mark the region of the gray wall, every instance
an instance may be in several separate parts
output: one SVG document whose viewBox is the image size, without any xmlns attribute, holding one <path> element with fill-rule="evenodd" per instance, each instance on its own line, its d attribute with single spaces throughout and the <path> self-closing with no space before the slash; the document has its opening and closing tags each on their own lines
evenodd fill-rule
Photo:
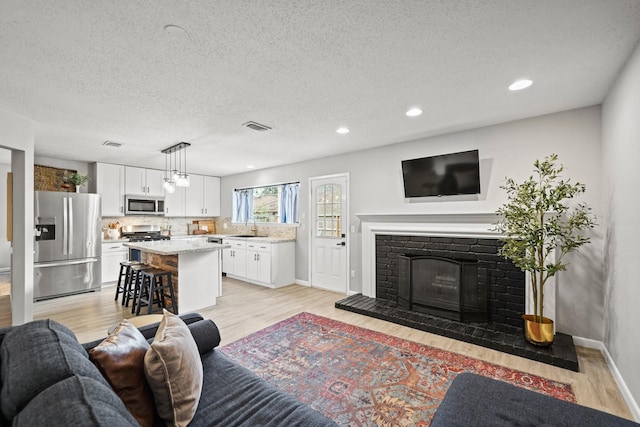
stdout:
<svg viewBox="0 0 640 427">
<path fill-rule="evenodd" d="M 301 210 L 305 218 L 299 227 L 296 248 L 296 279 L 308 281 L 309 235 L 309 190 L 308 181 L 310 177 L 346 172 L 350 173 L 350 221 L 358 231 L 350 235 L 350 263 L 357 276 L 351 279 L 349 289 L 358 293 L 361 289 L 361 260 L 359 223 L 356 213 L 412 213 L 493 212 L 505 201 L 504 192 L 498 188 L 506 176 L 522 181 L 531 173 L 533 160 L 555 152 L 565 166 L 565 176 L 585 183 L 588 188 L 583 200 L 592 206 L 597 216 L 601 213 L 600 128 L 600 108 L 596 106 L 403 143 L 279 167 L 224 177 L 221 181 L 221 217 L 231 217 L 232 193 L 235 188 L 300 180 L 301 184 Z M 593 236 L 593 243 L 571 259 L 571 269 L 558 277 L 559 285 L 557 326 L 559 331 L 596 340 L 603 340 L 602 229 L 597 229 Z M 480 149 L 482 193 L 477 200 L 461 200 L 455 197 L 431 198 L 417 202 L 409 202 L 404 199 L 400 160 L 460 151 Z"/>
<path fill-rule="evenodd" d="M 639 313 L 640 295 L 640 282 L 637 269 L 640 237 L 640 202 L 638 186 L 640 182 L 640 99 L 640 44 L 635 50 L 603 104 L 603 186 L 604 204 L 606 208 L 605 269 L 605 344 L 635 401 L 635 417 L 640 420 L 640 412 L 637 404 L 640 400 L 640 353 L 637 346 L 640 341 L 640 330 L 635 320 Z"/>
</svg>

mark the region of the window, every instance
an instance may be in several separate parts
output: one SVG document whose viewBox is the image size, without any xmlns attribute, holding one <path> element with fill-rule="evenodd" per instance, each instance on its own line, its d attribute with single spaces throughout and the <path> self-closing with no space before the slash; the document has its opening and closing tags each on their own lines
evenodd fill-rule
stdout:
<svg viewBox="0 0 640 427">
<path fill-rule="evenodd" d="M 341 238 L 341 201 L 342 201 L 340 185 L 332 184 L 327 184 L 318 187 L 316 190 L 316 198 L 317 202 L 316 211 L 316 219 L 317 223 L 316 232 L 317 237 Z"/>
<path fill-rule="evenodd" d="M 234 190 L 233 209 L 232 223 L 246 223 L 254 221 L 258 223 L 276 223 L 295 224 L 299 223 L 299 182 L 259 187 Z"/>
</svg>

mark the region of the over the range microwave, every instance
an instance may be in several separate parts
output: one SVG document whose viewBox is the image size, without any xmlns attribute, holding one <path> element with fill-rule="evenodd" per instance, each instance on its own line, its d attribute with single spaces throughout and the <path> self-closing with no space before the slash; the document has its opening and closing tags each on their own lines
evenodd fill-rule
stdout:
<svg viewBox="0 0 640 427">
<path fill-rule="evenodd" d="M 125 195 L 125 215 L 164 215 L 164 198 L 160 197 L 129 195 Z"/>
</svg>

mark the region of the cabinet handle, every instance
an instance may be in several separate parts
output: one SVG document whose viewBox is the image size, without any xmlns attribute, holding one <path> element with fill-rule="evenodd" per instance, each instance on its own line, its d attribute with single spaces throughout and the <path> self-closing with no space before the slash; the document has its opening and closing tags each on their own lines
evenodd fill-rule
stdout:
<svg viewBox="0 0 640 427">
<path fill-rule="evenodd" d="M 257 254 L 257 261 L 261 260 L 260 259 L 260 254 Z"/>
<path fill-rule="evenodd" d="M 120 213 L 123 213 L 124 207 L 122 206 L 120 206 Z"/>
<path fill-rule="evenodd" d="M 207 214 L 208 213 L 208 209 L 206 208 L 205 207 L 205 212 L 203 213 Z"/>
<path fill-rule="evenodd" d="M 113 246 L 108 249 L 117 249 L 120 247 L 118 246 Z"/>
</svg>

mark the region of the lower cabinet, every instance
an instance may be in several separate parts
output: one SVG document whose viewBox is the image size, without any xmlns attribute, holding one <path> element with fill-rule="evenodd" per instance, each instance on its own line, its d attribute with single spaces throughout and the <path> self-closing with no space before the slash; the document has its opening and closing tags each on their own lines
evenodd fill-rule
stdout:
<svg viewBox="0 0 640 427">
<path fill-rule="evenodd" d="M 123 245 L 123 242 L 114 242 L 112 243 L 102 243 L 102 269 L 101 273 L 102 275 L 102 283 L 116 282 L 118 279 L 120 268 L 120 263 L 129 259 L 129 251 L 127 247 Z"/>
<path fill-rule="evenodd" d="M 274 243 L 264 242 L 256 242 L 249 239 L 225 239 L 222 243 L 232 245 L 223 251 L 223 270 L 228 276 L 256 284 L 273 288 L 289 285 L 295 283 L 295 243 L 291 241 Z"/>
<path fill-rule="evenodd" d="M 223 240 L 223 243 L 231 245 L 231 248 L 223 250 L 223 272 L 230 276 L 242 278 L 246 277 L 247 270 L 246 255 L 247 254 L 245 241 L 230 240 Z"/>
</svg>

